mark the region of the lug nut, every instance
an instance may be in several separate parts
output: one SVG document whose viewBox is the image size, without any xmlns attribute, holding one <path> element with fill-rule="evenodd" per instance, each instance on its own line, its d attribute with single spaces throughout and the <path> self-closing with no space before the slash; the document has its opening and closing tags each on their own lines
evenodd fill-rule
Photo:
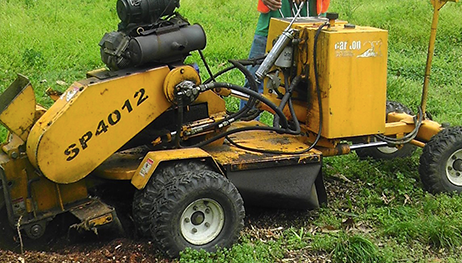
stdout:
<svg viewBox="0 0 462 263">
<path fill-rule="evenodd" d="M 208 222 L 206 222 L 205 225 L 206 227 L 210 227 L 210 223 Z"/>
<path fill-rule="evenodd" d="M 194 235 L 197 231 L 197 229 L 195 228 L 194 229 L 193 227 L 192 232 Z"/>
<path fill-rule="evenodd" d="M 210 213 L 210 209 L 208 208 L 206 208 L 205 211 L 205 213 L 209 214 Z"/>
<path fill-rule="evenodd" d="M 189 224 L 190 220 L 189 218 L 185 218 L 184 220 L 187 224 L 188 222 Z"/>
</svg>

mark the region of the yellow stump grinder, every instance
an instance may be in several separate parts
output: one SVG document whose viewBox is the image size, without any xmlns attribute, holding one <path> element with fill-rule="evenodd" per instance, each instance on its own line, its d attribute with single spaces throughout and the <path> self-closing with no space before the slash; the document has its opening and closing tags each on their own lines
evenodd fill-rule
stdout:
<svg viewBox="0 0 462 263">
<path fill-rule="evenodd" d="M 432 0 L 435 12 L 421 107 L 415 114 L 400 103 L 387 101 L 387 30 L 356 25 L 339 20 L 335 13 L 329 13 L 324 17 L 313 16 L 301 17 L 296 11 L 293 17 L 271 19 L 266 56 L 253 60 L 231 60 L 228 68 L 213 75 L 201 53 L 202 60 L 210 76 L 206 81 L 200 78 L 198 64 L 186 64 L 185 59 L 191 53 L 206 48 L 206 34 L 199 24 L 192 25 L 176 11 L 180 0 L 117 0 L 117 11 L 121 21 L 118 31 L 105 34 L 99 44 L 102 59 L 108 68 L 89 72 L 86 79 L 75 82 L 62 94 L 54 94 L 54 103 L 48 110 L 36 103 L 34 91 L 28 79 L 21 75 L 0 95 L 0 123 L 8 129 L 7 139 L 0 146 L 0 233 L 4 246 L 11 248 L 19 247 L 18 229 L 26 246 L 28 241 L 40 241 L 58 217 L 65 214 L 75 219 L 74 227 L 83 230 L 97 231 L 108 226 L 122 228 L 119 218 L 131 218 L 139 235 L 151 238 L 159 249 L 169 256 L 175 257 L 186 247 L 214 251 L 218 247 L 229 247 L 236 241 L 244 223 L 244 205 L 305 209 L 316 208 L 327 201 L 321 170 L 323 157 L 347 154 L 354 150 L 359 156 L 386 159 L 411 155 L 416 147 L 423 147 L 419 170 L 424 187 L 431 193 L 462 191 L 462 128 L 442 125 L 427 118 L 425 109 L 438 12 L 447 0 Z M 221 75 L 231 70 L 241 71 L 246 78 L 250 88 L 219 81 Z M 115 196 L 130 193 L 129 209 L 117 211 L 117 205 L 128 200 L 106 203 L 103 194 L 108 192 Z M 248 101 L 238 112 L 227 112 L 224 99 L 228 95 Z M 275 116 L 270 126 L 252 119 L 263 110 Z M 260 65 L 254 76 L 246 69 L 250 65 Z M 264 93 L 258 93 L 258 82 L 264 82 Z"/>
</svg>

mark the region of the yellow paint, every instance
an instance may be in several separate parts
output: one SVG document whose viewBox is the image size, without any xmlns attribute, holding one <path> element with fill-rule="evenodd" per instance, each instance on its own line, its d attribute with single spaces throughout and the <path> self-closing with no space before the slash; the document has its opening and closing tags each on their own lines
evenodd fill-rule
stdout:
<svg viewBox="0 0 462 263">
<path fill-rule="evenodd" d="M 108 214 L 104 215 L 103 215 L 96 218 L 92 219 L 88 221 L 88 227 L 91 227 L 89 228 L 105 225 L 110 223 L 113 221 L 113 217 L 111 213 Z"/>
<path fill-rule="evenodd" d="M 164 93 L 170 103 L 176 104 L 175 93 L 175 87 L 182 82 L 187 80 L 191 81 L 197 85 L 199 85 L 201 81 L 199 76 L 197 72 L 193 67 L 189 66 L 183 66 L 172 69 L 167 75 L 163 84 Z"/>
<path fill-rule="evenodd" d="M 61 97 L 36 123 L 32 129 L 27 142 L 27 153 L 33 165 L 38 169 L 49 179 L 57 183 L 68 184 L 82 179 L 161 114 L 167 110 L 171 105 L 165 98 L 162 87 L 165 77 L 170 70 L 165 66 L 125 76 L 104 79 L 90 78 L 73 84 Z"/>
<path fill-rule="evenodd" d="M 183 149 L 177 149 L 157 151 L 153 151 L 148 153 L 145 157 L 136 171 L 133 177 L 131 182 L 137 189 L 141 189 L 145 187 L 145 186 L 160 163 L 163 162 L 178 160 L 205 159 L 212 161 L 214 168 L 220 171 L 218 166 L 215 162 L 211 157 L 209 153 L 199 148 L 185 148 Z"/>
<path fill-rule="evenodd" d="M 388 123 L 386 123 L 386 130 L 383 135 L 390 136 L 400 134 L 407 134 L 411 132 L 415 129 L 415 125 L 414 116 L 409 115 L 404 113 L 397 113 L 393 112 L 388 114 Z M 426 119 L 423 120 L 416 137 L 419 141 L 423 142 L 427 142 L 435 135 L 443 129 L 440 123 Z"/>
<path fill-rule="evenodd" d="M 345 22 L 337 22 L 335 27 L 328 29 L 323 29 L 319 37 L 317 47 L 317 64 L 319 75 L 319 83 L 321 91 L 323 119 L 322 136 L 329 139 L 341 138 L 382 133 L 385 131 L 386 80 L 387 72 L 387 31 L 369 27 L 345 28 Z M 319 122 L 319 112 L 314 71 L 314 60 L 313 55 L 315 32 L 324 21 L 309 21 L 305 22 L 302 20 L 294 24 L 294 28 L 298 29 L 302 40 L 295 53 L 295 57 L 299 75 L 309 72 L 307 85 L 304 89 L 309 92 L 307 97 L 301 97 L 304 92 L 296 92 L 293 97 L 305 101 L 308 112 L 306 118 L 300 118 L 306 121 L 307 127 L 314 132 L 318 132 Z M 274 39 L 290 22 L 279 19 L 271 19 L 267 48 L 271 48 Z"/>
<path fill-rule="evenodd" d="M 281 135 L 274 132 L 264 131 L 246 131 L 238 133 L 229 136 L 234 142 L 245 147 L 254 149 L 284 152 L 280 154 L 268 154 L 257 152 L 251 152 L 251 154 L 246 150 L 230 145 L 226 144 L 222 146 L 207 146 L 203 148 L 221 165 L 232 163 L 240 163 L 243 157 L 247 163 L 258 162 L 276 162 L 281 161 L 293 156 L 295 152 L 301 152 L 309 147 L 309 145 L 302 142 L 301 137 L 303 136 L 285 135 Z M 228 130 L 232 130 L 238 128 L 258 125 L 261 126 L 265 125 L 255 121 L 249 122 L 234 122 Z M 312 158 L 320 155 L 320 152 L 315 149 L 311 149 L 310 151 L 302 154 L 300 154 L 300 158 Z"/>
<path fill-rule="evenodd" d="M 144 154 L 140 153 L 126 153 L 120 152 L 122 153 L 115 153 L 94 170 L 96 171 L 91 172 L 98 177 L 113 180 L 131 180 L 141 162 L 142 158 L 144 158 Z"/>
<path fill-rule="evenodd" d="M 34 215 L 45 212 L 56 211 L 54 212 L 62 211 L 65 206 L 87 197 L 87 190 L 85 182 L 81 181 L 67 185 L 57 185 L 46 178 L 37 174 L 32 166 L 24 155 L 16 159 L 11 159 L 4 153 L 0 153 L 0 165 L 4 171 L 7 181 L 12 183 L 8 193 L 16 216 L 24 215 L 27 213 L 34 213 Z"/>
<path fill-rule="evenodd" d="M 0 95 L 0 122 L 12 132 L 18 136 L 25 142 L 35 120 L 36 104 L 35 95 L 29 80 L 25 77 L 18 74 L 17 79 Z"/>
<path fill-rule="evenodd" d="M 176 104 L 174 96 L 175 90 L 175 86 L 183 81 L 188 80 L 193 82 L 197 85 L 201 84 L 200 78 L 197 72 L 193 67 L 189 66 L 182 66 L 174 69 L 168 74 L 164 82 L 164 93 L 167 98 L 171 103 Z M 195 100 L 193 104 L 204 103 L 208 103 L 208 111 L 209 117 L 217 113 L 226 111 L 225 105 L 225 101 L 217 94 L 213 91 L 207 91 L 199 94 L 198 98 Z"/>
</svg>

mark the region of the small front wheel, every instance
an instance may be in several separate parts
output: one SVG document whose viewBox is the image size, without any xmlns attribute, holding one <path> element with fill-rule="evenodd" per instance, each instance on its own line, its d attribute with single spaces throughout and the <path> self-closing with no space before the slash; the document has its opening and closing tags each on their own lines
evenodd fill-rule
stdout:
<svg viewBox="0 0 462 263">
<path fill-rule="evenodd" d="M 430 139 L 424 148 L 420 160 L 419 172 L 425 189 L 432 193 L 451 192 L 462 193 L 462 127 L 451 127 L 441 131 Z"/>
<path fill-rule="evenodd" d="M 156 210 L 151 217 L 151 233 L 154 240 L 161 250 L 171 257 L 177 257 L 181 251 L 188 247 L 198 250 L 202 249 L 209 252 L 214 252 L 219 247 L 229 247 L 236 242 L 243 227 L 243 219 L 245 214 L 242 198 L 233 184 L 220 174 L 209 170 L 201 171 L 187 171 L 170 178 L 170 181 L 155 201 Z"/>
</svg>

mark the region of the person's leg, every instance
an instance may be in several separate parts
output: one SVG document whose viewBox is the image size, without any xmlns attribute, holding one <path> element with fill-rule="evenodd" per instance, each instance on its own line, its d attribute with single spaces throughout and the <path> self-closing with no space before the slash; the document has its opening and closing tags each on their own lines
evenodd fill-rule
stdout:
<svg viewBox="0 0 462 263">
<path fill-rule="evenodd" d="M 260 57 L 264 56 L 266 51 L 266 48 L 267 36 L 255 35 L 253 40 L 249 54 L 249 59 L 257 58 Z M 248 66 L 247 69 L 249 70 L 253 77 L 255 77 L 255 73 L 260 65 L 256 65 L 254 66 Z M 263 82 L 262 82 L 258 84 L 258 89 L 259 93 L 263 93 Z M 246 101 L 241 100 L 240 105 L 240 109 L 244 107 Z M 247 80 L 246 79 L 244 86 L 244 87 L 249 88 L 249 85 Z"/>
</svg>

